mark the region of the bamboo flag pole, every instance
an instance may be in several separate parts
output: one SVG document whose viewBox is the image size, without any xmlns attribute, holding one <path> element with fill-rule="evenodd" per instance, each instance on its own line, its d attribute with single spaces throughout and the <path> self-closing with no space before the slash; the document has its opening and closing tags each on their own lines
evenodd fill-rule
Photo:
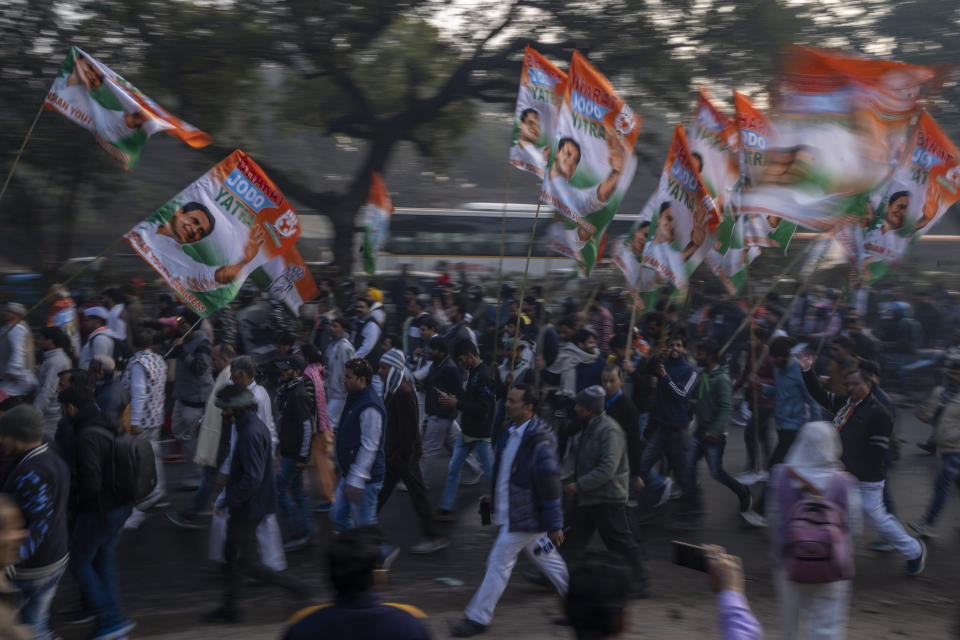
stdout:
<svg viewBox="0 0 960 640">
<path fill-rule="evenodd" d="M 98 260 L 106 255 L 115 245 L 123 240 L 123 236 L 117 238 L 85 265 L 72 274 L 60 284 L 63 288 L 84 272 Z M 53 297 L 54 292 L 49 291 L 46 295 L 27 310 L 24 317 L 29 315 Z M 15 325 L 8 325 L 0 334 L 1 339 Z"/>
<path fill-rule="evenodd" d="M 736 338 L 747 326 L 756 311 L 762 303 L 762 298 L 756 304 L 751 307 L 745 318 L 737 329 L 722 347 L 719 354 L 721 357 L 728 350 Z M 779 276 L 773 283 L 770 288 L 773 289 L 781 282 L 786 280 L 800 262 L 800 260 L 809 254 L 816 242 L 812 240 L 808 245 L 786 268 L 783 275 Z M 805 285 L 810 276 L 802 282 Z"/>
<path fill-rule="evenodd" d="M 165 359 L 172 353 L 175 348 L 181 344 L 184 339 L 202 322 L 204 318 L 200 317 L 184 334 L 174 341 L 174 343 L 162 357 Z"/>
<path fill-rule="evenodd" d="M 631 294 L 632 306 L 629 324 L 627 331 L 627 341 L 624 361 L 629 361 L 631 357 L 634 338 L 634 327 L 636 319 L 638 300 L 637 292 L 631 288 Z"/>
<path fill-rule="evenodd" d="M 514 337 L 510 361 L 509 372 L 513 372 L 516 358 L 519 341 L 519 337 L 523 326 L 521 321 L 522 309 L 522 302 L 524 298 L 530 262 L 535 239 L 535 235 L 541 207 L 541 202 L 538 200 L 531 232 L 525 264 L 523 276 L 521 283 L 518 305 L 516 333 Z"/>
<path fill-rule="evenodd" d="M 497 361 L 496 357 L 499 347 L 500 316 L 502 307 L 503 269 L 505 250 L 505 229 L 507 208 L 509 200 L 510 186 L 510 178 L 512 174 L 512 165 L 508 164 L 506 166 L 505 194 L 501 217 L 499 267 L 498 272 L 497 303 L 495 321 L 493 346 L 494 364 L 495 366 Z"/>
<path fill-rule="evenodd" d="M 44 110 L 44 103 L 42 103 L 31 125 L 28 130 L 14 161 L 10 171 L 7 176 L 0 191 L 0 200 L 1 202 L 25 148 L 40 117 Z"/>
</svg>

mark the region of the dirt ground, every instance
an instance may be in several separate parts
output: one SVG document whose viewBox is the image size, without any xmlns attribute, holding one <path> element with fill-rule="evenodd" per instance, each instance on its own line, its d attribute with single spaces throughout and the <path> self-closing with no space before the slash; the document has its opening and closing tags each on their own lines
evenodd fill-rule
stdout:
<svg viewBox="0 0 960 640">
<path fill-rule="evenodd" d="M 217 603 L 220 591 L 219 576 L 204 570 L 208 532 L 176 530 L 161 514 L 153 514 L 138 532 L 124 534 L 120 550 L 120 581 L 127 614 L 139 623 L 131 638 L 194 640 L 276 638 L 283 628 L 282 621 L 301 607 L 270 587 L 250 586 L 244 593 L 245 624 L 224 627 L 201 625 L 199 615 Z M 767 531 L 741 529 L 733 494 L 710 478 L 702 466 L 700 474 L 708 511 L 701 530 L 671 533 L 669 513 L 644 527 L 652 597 L 631 603 L 626 638 L 718 638 L 715 601 L 705 575 L 671 564 L 670 539 L 719 544 L 743 558 L 749 601 L 768 638 L 779 638 L 777 604 L 769 568 Z M 960 616 L 960 501 L 954 491 L 938 526 L 940 537 L 930 542 L 928 568 L 920 578 L 905 578 L 903 561 L 896 553 L 876 554 L 865 548 L 876 536 L 870 529 L 857 541 L 857 569 L 847 637 L 853 640 L 879 640 L 887 638 L 935 639 L 960 638 L 957 626 Z M 388 600 L 416 605 L 426 612 L 436 638 L 445 638 L 482 579 L 484 562 L 496 533 L 493 527 L 481 527 L 473 505 L 481 490 L 474 487 L 461 490 L 459 520 L 450 526 L 451 547 L 428 557 L 400 554 L 383 595 Z M 516 572 L 484 637 L 543 639 L 573 638 L 572 630 L 552 623 L 561 614 L 556 596 L 546 589 L 528 583 Z M 920 516 L 930 496 L 939 460 L 922 453 L 912 443 L 926 438 L 927 428 L 902 411 L 898 426 L 899 436 L 906 441 L 902 458 L 894 471 L 892 483 L 900 518 L 907 522 Z M 326 601 L 331 594 L 324 577 L 324 534 L 312 547 L 289 557 L 290 571 L 315 586 L 316 602 Z M 394 544 L 406 549 L 419 535 L 408 497 L 397 492 L 381 516 Z M 744 468 L 742 430 L 731 429 L 725 463 L 731 473 Z M 55 604 L 59 610 L 76 600 L 75 586 L 66 579 Z M 55 625 L 65 638 L 81 638 L 86 630 Z M 449 586 L 436 578 L 456 578 L 463 586 Z M 176 501 L 185 503 L 189 494 L 173 494 Z M 439 493 L 440 478 L 435 478 L 433 494 Z"/>
</svg>

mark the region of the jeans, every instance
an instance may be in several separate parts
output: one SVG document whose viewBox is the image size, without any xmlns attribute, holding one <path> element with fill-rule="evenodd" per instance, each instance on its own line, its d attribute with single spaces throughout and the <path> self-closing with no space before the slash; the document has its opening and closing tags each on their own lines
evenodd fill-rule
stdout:
<svg viewBox="0 0 960 640">
<path fill-rule="evenodd" d="M 357 502 L 350 502 L 346 495 L 346 478 L 341 478 L 336 488 L 334 505 L 331 511 L 331 519 L 340 531 L 347 531 L 358 527 L 377 524 L 377 513 L 378 497 L 383 485 L 383 481 L 375 482 L 367 482 L 363 493 Z"/>
<path fill-rule="evenodd" d="M 480 462 L 484 475 L 492 487 L 493 482 L 492 478 L 493 456 L 491 442 L 484 440 L 473 440 L 467 443 L 461 433 L 457 439 L 449 465 L 445 488 L 443 492 L 439 507 L 447 511 L 452 511 L 460 481 L 462 468 L 469 454 L 473 452 Z"/>
<path fill-rule="evenodd" d="M 277 504 L 281 513 L 291 527 L 291 535 L 293 539 L 312 536 L 315 531 L 310 501 L 305 493 L 303 483 L 303 468 L 297 467 L 297 461 L 291 458 L 281 457 L 280 462 L 280 470 L 276 477 Z"/>
<path fill-rule="evenodd" d="M 744 431 L 744 441 L 746 446 L 748 461 L 746 471 L 762 470 L 766 467 L 762 464 L 757 465 L 757 441 L 759 440 L 765 458 L 769 461 L 771 457 L 771 450 L 768 437 L 768 423 L 773 411 L 773 408 L 759 408 L 750 418 Z"/>
<path fill-rule="evenodd" d="M 21 623 L 30 627 L 35 640 L 51 640 L 56 637 L 49 626 L 50 608 L 60 581 L 67 568 L 66 563 L 50 575 L 42 578 L 26 579 L 13 579 L 13 585 L 19 590 L 18 599 L 20 609 L 18 615 Z"/>
<path fill-rule="evenodd" d="M 199 466 L 194 461 L 197 449 L 197 431 L 204 414 L 204 407 L 191 407 L 184 405 L 182 401 L 177 400 L 174 405 L 171 426 L 172 434 L 181 446 L 185 473 L 183 480 L 184 484 L 189 485 L 199 480 L 200 472 Z"/>
<path fill-rule="evenodd" d="M 106 628 L 123 622 L 125 617 L 120 607 L 116 584 L 115 551 L 123 524 L 132 512 L 132 505 L 117 506 L 101 515 L 99 512 L 81 512 L 77 516 L 71 543 L 70 569 L 78 583 L 89 613 L 95 616 L 98 629 Z"/>
<path fill-rule="evenodd" d="M 688 474 L 686 474 L 689 437 L 685 428 L 674 428 L 663 425 L 659 425 L 651 434 L 641 458 L 640 474 L 644 479 L 646 486 L 644 493 L 655 502 L 664 483 L 664 479 L 653 471 L 654 466 L 660 458 L 662 453 L 665 453 L 673 472 L 685 494 L 690 496 L 690 489 L 687 485 Z"/>
<path fill-rule="evenodd" d="M 716 442 L 709 442 L 702 437 L 694 437 L 688 460 L 688 486 L 691 487 L 690 504 L 700 505 L 699 491 L 697 485 L 698 463 L 701 457 L 706 459 L 711 476 L 736 494 L 740 503 L 740 511 L 745 511 L 750 505 L 750 494 L 749 489 L 730 476 L 723 468 L 723 458 L 726 442 L 726 435 Z"/>
<path fill-rule="evenodd" d="M 960 453 L 941 454 L 942 466 L 935 482 L 933 495 L 923 520 L 932 527 L 941 513 L 952 484 L 960 477 Z"/>
</svg>

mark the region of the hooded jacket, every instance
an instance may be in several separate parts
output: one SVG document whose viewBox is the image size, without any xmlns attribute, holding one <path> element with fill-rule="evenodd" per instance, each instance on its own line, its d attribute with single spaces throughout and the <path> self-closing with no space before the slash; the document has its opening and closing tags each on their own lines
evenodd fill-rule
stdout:
<svg viewBox="0 0 960 640">
<path fill-rule="evenodd" d="M 732 384 L 725 365 L 717 365 L 711 370 L 700 375 L 695 412 L 697 419 L 697 434 L 712 433 L 725 435 L 732 409 Z"/>
</svg>

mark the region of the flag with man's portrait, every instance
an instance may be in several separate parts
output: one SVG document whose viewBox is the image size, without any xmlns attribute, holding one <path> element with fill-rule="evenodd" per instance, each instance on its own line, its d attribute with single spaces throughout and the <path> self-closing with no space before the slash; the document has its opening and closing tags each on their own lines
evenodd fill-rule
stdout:
<svg viewBox="0 0 960 640">
<path fill-rule="evenodd" d="M 932 117 L 924 109 L 916 123 L 900 161 L 889 180 L 876 193 L 869 204 L 870 213 L 861 225 L 845 227 L 836 234 L 838 240 L 850 256 L 862 281 L 867 284 L 873 284 L 900 263 L 903 257 L 922 235 L 928 232 L 960 198 L 960 152 Z"/>
<path fill-rule="evenodd" d="M 556 127 L 554 147 L 540 193 L 541 203 L 553 206 L 557 216 L 548 228 L 548 245 L 554 250 L 575 260 L 585 274 L 589 275 L 597 259 L 600 240 L 614 216 L 634 177 L 637 163 L 633 151 L 640 129 L 640 119 L 618 94 L 609 80 L 589 63 L 582 55 L 574 51 Z"/>
<path fill-rule="evenodd" d="M 563 95 L 567 75 L 533 48 L 526 46 L 519 90 L 515 110 L 514 126 L 509 157 L 510 163 L 515 167 L 543 178 L 550 154 L 555 142 L 554 136 L 559 103 Z"/>
<path fill-rule="evenodd" d="M 236 150 L 127 233 L 124 238 L 163 278 L 180 299 L 200 316 L 207 316 L 229 303 L 252 272 L 285 255 L 293 249 L 300 232 L 300 223 L 295 211 L 261 168 L 244 152 Z M 311 276 L 305 269 L 296 268 L 286 272 L 285 279 L 294 285 Z M 274 262 L 274 279 L 280 275 Z"/>
<path fill-rule="evenodd" d="M 676 125 L 658 186 L 640 212 L 640 220 L 650 220 L 650 228 L 640 261 L 641 266 L 637 288 L 641 291 L 651 291 L 664 285 L 676 289 L 681 296 L 686 294 L 690 275 L 702 261 L 710 247 L 709 238 L 720 222 L 720 215 L 697 169 L 683 126 Z"/>
<path fill-rule="evenodd" d="M 148 137 L 162 130 L 196 148 L 210 144 L 212 138 L 206 133 L 171 114 L 114 71 L 77 47 L 72 47 L 61 66 L 44 102 L 46 108 L 60 113 L 77 124 L 92 132 L 100 145 L 127 169 L 131 169 L 140 157 Z"/>
</svg>

